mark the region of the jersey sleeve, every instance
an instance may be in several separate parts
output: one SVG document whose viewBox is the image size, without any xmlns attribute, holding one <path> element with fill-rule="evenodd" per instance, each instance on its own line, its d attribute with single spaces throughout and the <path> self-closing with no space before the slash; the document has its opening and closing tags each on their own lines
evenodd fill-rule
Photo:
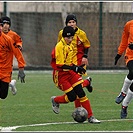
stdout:
<svg viewBox="0 0 133 133">
<path fill-rule="evenodd" d="M 55 51 L 56 64 L 57 66 L 61 66 L 64 65 L 64 59 L 65 61 L 64 57 L 62 45 L 58 44 L 57 46 L 56 44 Z"/>
<path fill-rule="evenodd" d="M 18 47 L 16 47 L 15 42 L 13 39 L 9 38 L 8 40 L 9 42 L 9 46 L 11 50 L 12 50 L 14 55 L 17 60 L 18 64 L 18 68 L 24 68 L 26 64 L 22 53 Z"/>
<path fill-rule="evenodd" d="M 85 48 L 89 48 L 91 46 L 90 43 L 89 39 L 87 37 L 86 33 L 84 31 L 83 36 L 83 43 Z"/>
<path fill-rule="evenodd" d="M 128 45 L 128 40 L 129 34 L 128 30 L 129 32 L 129 23 L 126 23 L 124 27 L 121 40 L 120 44 L 118 48 L 118 54 L 122 55 L 122 54 L 126 49 Z"/>
</svg>

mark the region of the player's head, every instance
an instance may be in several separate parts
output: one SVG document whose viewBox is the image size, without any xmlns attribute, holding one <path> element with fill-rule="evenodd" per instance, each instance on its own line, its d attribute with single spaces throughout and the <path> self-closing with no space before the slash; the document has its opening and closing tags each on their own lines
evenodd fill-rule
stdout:
<svg viewBox="0 0 133 133">
<path fill-rule="evenodd" d="M 74 36 L 75 32 L 73 28 L 71 26 L 67 26 L 65 27 L 64 27 L 62 35 L 64 37 L 69 37 Z"/>
<path fill-rule="evenodd" d="M 77 19 L 75 15 L 73 14 L 69 14 L 66 18 L 65 24 L 67 25 L 65 26 L 70 26 L 74 28 L 75 30 L 77 23 Z"/>
<path fill-rule="evenodd" d="M 11 23 L 11 21 L 9 17 L 5 16 L 3 18 L 2 16 L 3 27 L 2 31 L 5 33 L 8 33 L 10 29 Z"/>
<path fill-rule="evenodd" d="M 63 36 L 67 44 L 70 44 L 72 40 L 75 33 L 74 29 L 70 26 L 65 26 L 67 27 L 64 27 L 62 35 L 62 38 Z"/>
<path fill-rule="evenodd" d="M 3 24 L 6 24 L 4 23 L 9 24 L 10 27 L 11 25 L 11 21 L 9 17 L 5 16 L 3 17 L 2 18 Z"/>
</svg>

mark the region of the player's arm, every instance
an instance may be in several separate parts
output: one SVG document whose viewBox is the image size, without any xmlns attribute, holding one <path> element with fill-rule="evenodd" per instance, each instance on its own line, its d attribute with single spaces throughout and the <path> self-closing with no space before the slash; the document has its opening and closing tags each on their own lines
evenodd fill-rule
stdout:
<svg viewBox="0 0 133 133">
<path fill-rule="evenodd" d="M 128 45 L 129 31 L 129 27 L 128 22 L 124 27 L 124 29 L 122 35 L 121 41 L 119 46 L 118 49 L 118 54 L 120 55 L 124 54 L 123 53 L 126 49 Z"/>
<path fill-rule="evenodd" d="M 122 35 L 120 44 L 118 48 L 118 51 L 115 57 L 115 61 L 114 64 L 115 66 L 122 55 L 124 51 L 125 51 L 128 46 L 128 42 L 129 32 L 128 32 L 130 27 L 128 26 L 130 26 L 127 22 L 124 27 Z"/>
<path fill-rule="evenodd" d="M 82 67 L 84 67 L 84 65 L 79 66 L 75 65 L 69 66 L 70 65 L 65 65 L 65 64 L 61 66 L 57 66 L 60 67 L 62 69 L 67 69 L 72 70 L 77 73 L 84 74 L 85 74 L 86 70 Z"/>
<path fill-rule="evenodd" d="M 18 74 L 18 80 L 20 77 L 21 83 L 25 83 L 25 77 L 24 68 L 26 64 L 23 56 L 22 53 L 18 47 L 16 47 L 14 40 L 10 39 L 7 41 L 9 41 L 8 45 L 9 43 L 9 46 L 13 52 L 13 54 L 14 54 L 16 59 L 17 59 L 19 71 Z"/>
<path fill-rule="evenodd" d="M 83 32 L 82 36 L 83 40 L 84 50 L 84 55 L 83 55 L 81 64 L 89 65 L 87 64 L 89 64 L 88 61 L 88 54 L 90 46 L 90 42 L 88 38 L 87 37 L 85 32 Z"/>
<path fill-rule="evenodd" d="M 15 41 L 18 48 L 22 51 L 23 47 L 22 49 L 22 39 L 17 33 L 15 36 Z"/>
</svg>

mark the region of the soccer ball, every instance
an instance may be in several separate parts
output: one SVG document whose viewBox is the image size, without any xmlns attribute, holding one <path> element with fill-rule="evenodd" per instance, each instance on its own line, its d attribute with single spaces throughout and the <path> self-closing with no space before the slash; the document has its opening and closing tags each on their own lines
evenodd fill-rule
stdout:
<svg viewBox="0 0 133 133">
<path fill-rule="evenodd" d="M 72 116 L 75 121 L 79 123 L 82 123 L 87 120 L 88 116 L 88 113 L 86 109 L 82 107 L 78 107 L 72 112 Z"/>
</svg>

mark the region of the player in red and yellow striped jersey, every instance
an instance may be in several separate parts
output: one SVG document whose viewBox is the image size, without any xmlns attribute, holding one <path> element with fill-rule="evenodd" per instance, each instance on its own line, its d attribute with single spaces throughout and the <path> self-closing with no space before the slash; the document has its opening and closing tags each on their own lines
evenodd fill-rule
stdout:
<svg viewBox="0 0 133 133">
<path fill-rule="evenodd" d="M 75 65 L 80 65 L 85 64 L 84 68 L 86 69 L 86 67 L 88 64 L 88 53 L 90 46 L 90 42 L 88 38 L 87 37 L 86 33 L 78 27 L 77 26 L 77 19 L 75 15 L 73 14 L 69 14 L 66 18 L 65 24 L 68 26 L 74 27 L 72 28 L 75 30 L 75 34 L 73 39 L 72 42 L 71 42 L 74 47 L 74 51 L 73 62 Z M 85 80 L 84 81 L 82 85 L 87 88 L 89 92 L 92 92 L 92 88 L 93 89 L 91 85 L 91 78 L 89 77 Z M 60 32 L 59 30 L 58 38 L 57 42 L 59 42 L 62 37 L 62 32 L 64 30 L 61 30 Z M 75 107 L 79 107 L 80 105 L 80 103 L 78 99 L 75 102 Z M 86 73 L 82 75 L 87 75 L 87 73 Z"/>
<path fill-rule="evenodd" d="M 17 46 L 22 52 L 22 40 L 20 36 L 14 31 L 10 29 L 11 25 L 11 19 L 9 17 L 5 16 L 3 18 L 2 16 L 3 28 L 2 29 L 3 33 L 4 33 L 9 36 L 14 40 L 16 48 Z M 11 91 L 14 96 L 17 92 L 16 85 L 15 87 L 16 81 L 15 79 L 12 79 L 9 85 Z"/>
<path fill-rule="evenodd" d="M 90 103 L 82 87 L 83 78 L 77 73 L 83 74 L 87 71 L 81 66 L 73 64 L 73 50 L 74 46 L 70 43 L 72 42 L 75 31 L 74 30 L 71 26 L 67 26 L 65 27 L 64 27 L 61 40 L 57 43 L 53 51 L 51 57 L 52 55 L 51 65 L 53 69 L 53 80 L 56 85 L 59 89 L 65 93 L 64 95 L 58 96 L 53 96 L 51 97 L 52 103 L 52 108 L 54 112 L 54 113 L 58 114 L 59 112 L 59 106 L 60 104 L 64 104 L 75 101 L 77 98 L 77 96 L 82 107 L 84 107 L 88 112 L 88 122 L 93 123 L 100 123 L 100 121 L 96 119 L 93 115 L 93 114 Z"/>
</svg>

